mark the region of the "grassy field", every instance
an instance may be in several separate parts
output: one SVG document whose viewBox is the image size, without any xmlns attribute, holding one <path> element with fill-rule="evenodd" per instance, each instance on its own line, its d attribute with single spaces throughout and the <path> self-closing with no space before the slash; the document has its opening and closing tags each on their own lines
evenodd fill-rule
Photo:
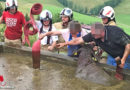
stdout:
<svg viewBox="0 0 130 90">
<path fill-rule="evenodd" d="M 129 31 L 128 31 L 130 34 L 130 0 L 123 0 L 123 2 L 118 5 L 115 9 L 116 14 L 117 22 L 119 26 L 125 26 L 123 27 L 128 28 Z"/>
<path fill-rule="evenodd" d="M 125 30 L 130 36 L 130 0 L 123 0 L 122 3 L 121 3 L 115 8 L 114 9 L 116 13 L 116 18 L 118 26 L 123 27 L 121 28 L 125 29 Z"/>
<path fill-rule="evenodd" d="M 129 14 L 130 16 L 130 0 L 123 0 L 122 3 L 119 4 L 115 9 L 116 13 L 119 14 L 127 14 L 125 15 Z"/>
<path fill-rule="evenodd" d="M 62 3 L 61 5 L 57 0 L 18 0 L 21 6 L 21 4 L 26 4 L 30 3 L 31 4 L 36 3 L 40 3 L 44 5 L 45 4 L 55 5 L 56 6 L 63 7 Z"/>
</svg>

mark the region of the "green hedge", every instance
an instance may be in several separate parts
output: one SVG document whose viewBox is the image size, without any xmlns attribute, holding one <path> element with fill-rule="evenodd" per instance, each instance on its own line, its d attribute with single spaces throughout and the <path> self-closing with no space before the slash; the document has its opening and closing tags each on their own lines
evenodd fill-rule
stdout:
<svg viewBox="0 0 130 90">
<path fill-rule="evenodd" d="M 88 8 L 85 8 L 79 5 L 74 4 L 72 1 L 64 0 L 57 0 L 66 7 L 68 7 L 72 9 L 74 11 L 78 12 L 82 14 L 87 14 L 88 12 Z"/>
<path fill-rule="evenodd" d="M 3 8 L 0 2 L 0 15 L 1 17 L 3 10 Z"/>
<path fill-rule="evenodd" d="M 77 5 L 72 2 L 74 1 L 64 0 L 57 0 L 66 7 L 68 7 L 72 9 L 72 10 L 83 14 L 90 15 L 98 15 L 99 11 L 105 6 L 110 6 L 114 8 L 115 7 L 120 3 L 121 3 L 122 0 L 109 0 L 105 2 L 101 5 L 95 7 L 91 9 L 90 10 L 89 12 L 88 8 L 85 8 L 81 5 Z"/>
<path fill-rule="evenodd" d="M 121 3 L 122 0 L 110 0 L 106 2 L 102 5 L 100 5 L 90 10 L 91 15 L 98 15 L 101 9 L 105 6 L 110 6 L 114 8 L 115 7 L 120 3 Z"/>
</svg>

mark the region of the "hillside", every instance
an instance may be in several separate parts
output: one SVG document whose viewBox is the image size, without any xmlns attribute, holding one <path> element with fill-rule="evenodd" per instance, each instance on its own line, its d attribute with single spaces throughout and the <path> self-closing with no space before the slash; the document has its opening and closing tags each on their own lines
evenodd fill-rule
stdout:
<svg viewBox="0 0 130 90">
<path fill-rule="evenodd" d="M 107 1 L 109 0 L 69 0 L 67 1 L 71 1 L 76 5 L 86 8 L 88 8 L 88 10 L 89 10 L 97 6 L 102 4 Z"/>
<path fill-rule="evenodd" d="M 19 4 L 18 8 L 20 11 L 24 13 L 24 16 L 27 12 L 29 14 L 30 9 L 34 3 L 41 3 L 43 5 L 43 9 L 47 9 L 51 11 L 53 15 L 54 15 L 58 13 L 59 14 L 63 8 L 63 7 L 59 2 L 58 4 L 57 0 L 43 0 L 45 1 L 41 0 L 37 0 L 37 2 L 34 0 L 18 0 L 18 6 Z M 74 13 L 74 18 L 75 20 L 79 20 L 81 23 L 90 24 L 97 21 L 100 21 L 98 18 L 85 15 L 75 12 Z M 5 2 L 2 2 L 3 4 L 2 4 L 4 8 L 4 3 Z"/>
<path fill-rule="evenodd" d="M 119 5 L 114 8 L 116 16 L 117 25 L 122 28 L 130 35 L 130 0 L 122 0 L 122 1 Z M 110 0 L 81 0 L 83 1 L 77 0 L 69 0 L 67 1 L 71 1 L 76 4 L 80 6 L 78 7 L 82 6 L 80 7 L 88 7 L 86 8 L 90 9 L 97 6 L 102 4 Z"/>
<path fill-rule="evenodd" d="M 18 7 L 20 11 L 24 13 L 28 13 L 31 7 L 34 3 L 41 3 L 43 6 L 44 8 L 44 5 L 49 5 L 47 4 L 54 6 L 63 7 L 62 3 L 61 5 L 57 0 L 18 0 Z M 1 1 L 0 0 L 0 4 L 1 2 L 4 8 L 5 6 L 5 2 Z"/>
<path fill-rule="evenodd" d="M 130 16 L 130 0 L 123 0 L 123 2 L 118 5 L 115 9 L 115 10 L 117 14 L 122 14 L 120 13 L 125 14 L 129 14 Z"/>
<path fill-rule="evenodd" d="M 63 8 L 64 8 L 63 5 L 62 5 L 56 0 L 36 0 L 38 1 L 34 0 L 18 0 L 18 5 L 19 5 L 18 9 L 22 12 L 24 13 L 24 16 L 27 12 L 29 15 L 30 9 L 34 3 L 41 3 L 43 5 L 44 9 L 47 9 L 51 11 L 54 17 L 57 13 L 58 15 Z M 125 30 L 129 35 L 130 33 L 130 25 L 129 27 L 130 23 L 130 11 L 129 11 L 130 6 L 129 4 L 130 0 L 123 0 L 123 1 L 119 6 L 115 8 L 117 20 L 118 27 L 119 26 L 124 29 L 125 29 Z M 74 12 L 74 19 L 80 21 L 82 23 L 88 24 L 92 24 L 94 22 L 101 21 L 101 19 L 91 16 L 84 15 L 76 12 Z M 97 5 L 95 4 L 101 4 L 97 1 L 107 1 L 105 0 L 83 0 L 86 1 L 86 5 L 88 6 L 92 6 L 92 4 L 95 5 L 93 4 Z M 1 2 L 4 8 L 5 5 L 5 2 Z M 85 3 L 81 2 L 81 3 L 85 5 Z M 80 0 L 75 1 L 77 2 L 79 1 L 80 3 Z M 124 11 L 128 10 L 127 12 Z"/>
<path fill-rule="evenodd" d="M 63 7 L 62 3 L 61 5 L 57 0 L 18 0 L 20 4 L 21 3 L 25 4 L 29 3 L 33 4 L 34 3 L 42 3 L 44 5 L 45 4 L 46 5 L 47 4 L 56 6 L 61 7 Z"/>
<path fill-rule="evenodd" d="M 130 28 L 130 0 L 123 0 L 123 2 L 121 3 L 115 8 L 117 20 L 119 25 L 124 25 L 125 23 L 125 26 Z"/>
</svg>

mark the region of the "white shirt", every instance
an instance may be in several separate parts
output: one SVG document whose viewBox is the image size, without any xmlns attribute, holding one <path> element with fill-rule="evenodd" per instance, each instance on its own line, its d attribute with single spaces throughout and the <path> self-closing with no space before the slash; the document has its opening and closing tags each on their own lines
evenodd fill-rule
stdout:
<svg viewBox="0 0 130 90">
<path fill-rule="evenodd" d="M 66 29 L 64 29 L 60 30 L 62 35 L 62 36 L 66 42 L 70 39 L 69 38 L 70 32 L 68 28 Z M 89 33 L 87 32 L 86 31 L 86 30 L 82 28 L 81 35 L 82 38 L 84 36 Z"/>
<path fill-rule="evenodd" d="M 51 36 L 50 39 L 50 44 L 54 43 L 53 42 L 58 40 L 58 36 Z M 42 23 L 40 21 L 36 21 L 36 24 L 38 28 L 39 31 L 39 33 L 42 26 Z M 47 43 L 47 36 L 45 36 L 41 41 L 42 46 L 43 45 L 46 45 Z M 44 33 L 48 32 L 50 27 L 46 28 L 43 26 L 42 34 L 43 33 Z M 52 27 L 52 30 L 50 31 L 56 31 L 56 29 L 53 25 Z M 39 34 L 38 32 L 38 36 L 39 38 Z"/>
</svg>

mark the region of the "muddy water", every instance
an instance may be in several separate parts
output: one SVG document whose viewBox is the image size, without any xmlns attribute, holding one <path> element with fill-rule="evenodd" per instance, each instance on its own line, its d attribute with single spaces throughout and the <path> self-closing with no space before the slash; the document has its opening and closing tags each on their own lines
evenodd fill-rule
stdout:
<svg viewBox="0 0 130 90">
<path fill-rule="evenodd" d="M 17 54 L 0 54 L 0 75 L 3 75 L 5 80 L 4 81 L 11 84 L 14 88 L 10 90 L 130 90 L 130 82 L 126 81 L 119 81 L 118 84 L 114 85 L 110 87 L 92 83 L 87 81 L 75 78 L 75 65 L 61 63 L 59 59 L 59 61 L 55 59 L 47 61 L 48 60 L 41 60 L 41 70 L 34 70 L 32 67 L 32 60 L 30 57 L 15 55 Z M 0 89 L 1 90 L 9 90 L 7 89 Z"/>
</svg>

